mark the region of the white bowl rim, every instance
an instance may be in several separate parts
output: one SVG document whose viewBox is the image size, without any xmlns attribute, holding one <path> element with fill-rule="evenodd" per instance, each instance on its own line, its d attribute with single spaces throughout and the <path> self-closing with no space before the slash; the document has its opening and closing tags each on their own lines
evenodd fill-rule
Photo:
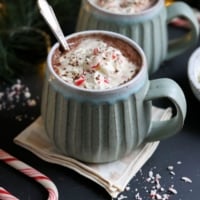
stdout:
<svg viewBox="0 0 200 200">
<path fill-rule="evenodd" d="M 200 82 L 198 82 L 197 78 L 197 74 L 195 73 L 198 66 L 199 68 L 199 76 L 200 74 L 200 47 L 198 47 L 192 54 L 189 59 L 188 64 L 188 72 L 187 70 L 189 80 L 193 85 L 193 86 L 199 90 L 200 90 Z"/>
</svg>

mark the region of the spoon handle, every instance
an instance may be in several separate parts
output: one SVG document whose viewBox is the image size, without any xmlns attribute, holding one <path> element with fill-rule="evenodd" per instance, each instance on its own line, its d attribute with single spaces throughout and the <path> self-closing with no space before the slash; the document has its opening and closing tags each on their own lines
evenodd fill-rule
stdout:
<svg viewBox="0 0 200 200">
<path fill-rule="evenodd" d="M 40 10 L 40 12 L 43 17 L 51 29 L 53 33 L 64 49 L 65 50 L 69 50 L 69 47 L 64 36 L 57 19 L 54 12 L 52 8 L 47 2 L 46 0 L 38 0 L 38 6 Z"/>
</svg>

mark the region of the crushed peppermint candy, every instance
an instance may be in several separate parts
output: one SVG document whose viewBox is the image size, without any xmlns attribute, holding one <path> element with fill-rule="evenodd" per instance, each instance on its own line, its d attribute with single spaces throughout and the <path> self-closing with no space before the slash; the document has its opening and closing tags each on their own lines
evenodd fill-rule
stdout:
<svg viewBox="0 0 200 200">
<path fill-rule="evenodd" d="M 98 90 L 104 89 L 108 89 L 116 87 L 125 83 L 131 80 L 135 75 L 138 71 L 139 67 L 123 54 L 118 48 L 114 47 L 99 37 L 91 37 L 89 38 L 85 38 L 80 41 L 80 43 L 70 50 L 61 54 L 60 57 L 55 60 L 54 67 L 55 72 L 66 82 L 81 88 Z"/>
<path fill-rule="evenodd" d="M 190 178 L 186 177 L 181 177 L 181 181 L 182 179 L 183 181 L 188 183 L 192 183 L 192 180 Z"/>
<path fill-rule="evenodd" d="M 172 186 L 168 188 L 168 191 L 173 194 L 177 194 L 178 193 L 176 189 L 175 190 L 174 186 Z"/>
<path fill-rule="evenodd" d="M 172 170 L 174 170 L 174 166 L 170 166 L 172 165 L 168 166 L 168 168 L 166 169 L 168 169 L 170 174 L 174 176 L 175 176 L 175 172 Z M 173 177 L 172 176 L 172 178 L 173 178 Z"/>
<path fill-rule="evenodd" d="M 91 2 L 95 4 L 102 9 L 103 9 L 106 11 L 117 14 L 131 14 L 140 13 L 140 12 L 149 8 L 155 3 L 155 0 L 90 0 Z"/>
<path fill-rule="evenodd" d="M 29 87 L 22 83 L 23 82 L 19 79 L 17 79 L 16 82 L 11 85 L 6 84 L 8 83 L 3 83 L 1 84 L 2 86 L 0 93 L 0 112 L 6 111 L 10 111 L 15 110 L 15 120 L 18 121 L 23 121 L 21 120 L 31 118 L 29 119 L 33 120 L 36 118 L 33 116 L 29 116 L 25 113 L 24 115 L 24 112 L 20 113 L 16 112 L 16 110 L 21 110 L 18 108 L 35 107 L 38 103 L 39 97 L 37 97 L 33 98 L 30 90 Z"/>
<path fill-rule="evenodd" d="M 174 166 L 170 166 L 172 165 L 168 166 L 168 170 L 172 171 L 174 168 Z"/>
<path fill-rule="evenodd" d="M 128 199 L 135 200 L 166 200 L 175 199 L 172 197 L 174 197 L 181 200 L 181 198 L 179 198 L 179 194 L 177 189 L 175 186 L 175 182 L 169 179 L 167 180 L 168 177 L 165 177 L 165 179 L 163 182 L 161 175 L 158 173 L 156 173 L 157 168 L 155 167 L 154 167 L 148 171 L 146 176 L 141 169 L 137 174 L 141 176 L 142 180 L 135 177 L 134 181 L 138 182 L 139 186 L 139 188 L 131 188 L 130 184 L 126 187 L 130 189 L 123 192 L 116 200 L 120 200 L 122 196 L 123 197 L 127 197 Z M 179 160 L 176 164 L 176 166 L 170 165 L 167 168 L 168 173 L 169 171 L 170 178 L 171 176 L 176 177 L 175 169 L 176 169 L 178 165 L 182 164 L 183 163 Z M 186 176 L 181 176 L 180 180 L 186 183 L 192 183 L 192 179 Z M 192 192 L 192 188 L 188 188 L 188 192 Z M 141 183 L 146 185 L 141 187 Z"/>
<path fill-rule="evenodd" d="M 137 200 L 142 200 L 142 199 L 140 195 L 140 193 L 136 193 L 135 198 Z"/>
</svg>

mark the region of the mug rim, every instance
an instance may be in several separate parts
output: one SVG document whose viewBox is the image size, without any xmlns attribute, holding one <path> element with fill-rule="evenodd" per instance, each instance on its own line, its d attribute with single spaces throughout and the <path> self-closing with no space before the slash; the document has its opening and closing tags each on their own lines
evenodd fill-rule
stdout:
<svg viewBox="0 0 200 200">
<path fill-rule="evenodd" d="M 98 34 L 107 35 L 114 38 L 117 38 L 124 41 L 125 42 L 127 42 L 137 51 L 141 58 L 141 64 L 140 69 L 134 77 L 130 80 L 123 84 L 116 87 L 114 87 L 106 89 L 92 89 L 82 88 L 74 85 L 65 81 L 57 74 L 53 68 L 52 61 L 52 56 L 54 55 L 55 51 L 59 46 L 59 42 L 56 42 L 51 48 L 48 55 L 47 60 L 47 66 L 51 73 L 51 80 L 57 80 L 58 82 L 66 87 L 70 88 L 70 90 L 80 91 L 84 92 L 97 94 L 100 93 L 114 93 L 114 92 L 124 88 L 128 88 L 140 79 L 141 76 L 146 76 L 143 74 L 147 74 L 148 72 L 147 64 L 147 60 L 143 50 L 142 49 L 137 43 L 126 36 L 125 36 L 121 34 L 110 31 L 98 30 L 85 30 L 87 31 L 82 31 L 70 34 L 64 38 L 67 40 L 71 38 L 83 35 L 87 35 Z"/>
<path fill-rule="evenodd" d="M 83 0 L 88 2 L 87 3 L 98 13 L 101 13 L 103 15 L 113 16 L 117 17 L 117 16 L 126 18 L 127 17 L 138 17 L 142 15 L 147 15 L 145 14 L 154 13 L 155 15 L 155 11 L 159 8 L 164 5 L 164 0 L 155 0 L 155 2 L 148 8 L 139 12 L 140 13 L 124 14 L 118 13 L 114 13 L 105 9 L 102 9 L 102 8 L 98 6 L 90 0 Z"/>
</svg>

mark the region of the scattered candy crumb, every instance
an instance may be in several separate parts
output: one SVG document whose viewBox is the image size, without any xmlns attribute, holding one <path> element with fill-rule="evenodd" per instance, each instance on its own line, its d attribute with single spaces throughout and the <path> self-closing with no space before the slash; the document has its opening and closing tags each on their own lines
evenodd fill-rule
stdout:
<svg viewBox="0 0 200 200">
<path fill-rule="evenodd" d="M 168 191 L 172 194 L 177 194 L 178 193 L 176 189 L 175 189 L 173 185 L 170 187 L 169 187 Z"/>
<path fill-rule="evenodd" d="M 177 161 L 178 166 L 179 165 L 183 163 L 181 161 Z"/>
<path fill-rule="evenodd" d="M 9 85 L 5 83 L 2 84 L 3 89 L 1 88 L 2 91 L 0 91 L 0 112 L 7 111 L 15 111 L 12 113 L 15 113 L 15 117 L 14 115 L 15 120 L 20 122 L 25 119 L 35 120 L 34 119 L 36 118 L 34 116 L 30 116 L 26 113 L 29 108 L 37 106 L 38 104 L 39 97 L 32 97 L 32 94 L 28 86 L 27 86 L 19 79 L 17 79 L 14 84 Z M 21 111 L 19 114 L 19 110 L 21 110 Z"/>
<path fill-rule="evenodd" d="M 123 193 L 120 194 L 116 200 L 128 199 L 133 200 L 168 200 L 172 199 L 173 195 L 177 199 L 181 200 L 181 199 L 178 194 L 178 191 L 176 187 L 175 182 L 177 185 L 177 182 L 171 179 L 179 178 L 177 179 L 185 183 L 192 183 L 192 179 L 186 176 L 178 177 L 175 172 L 182 163 L 181 161 L 177 161 L 175 165 L 171 165 L 167 166 L 166 171 L 167 172 L 169 172 L 169 177 L 164 177 L 162 181 L 162 178 L 160 174 L 156 173 L 157 169 L 158 168 L 154 167 L 147 172 L 145 175 L 141 169 L 138 173 L 141 178 L 139 179 L 138 180 L 137 176 L 133 178 L 133 181 L 138 182 L 138 185 L 140 185 L 140 187 L 136 188 L 131 188 L 131 185 L 128 185 Z M 188 192 L 192 192 L 192 188 L 188 188 Z M 144 185 L 146 186 L 141 186 L 142 185 L 140 184 Z"/>
<path fill-rule="evenodd" d="M 182 177 L 181 180 L 183 180 L 183 181 L 188 183 L 192 183 L 192 180 L 190 178 L 186 177 Z"/>
</svg>

